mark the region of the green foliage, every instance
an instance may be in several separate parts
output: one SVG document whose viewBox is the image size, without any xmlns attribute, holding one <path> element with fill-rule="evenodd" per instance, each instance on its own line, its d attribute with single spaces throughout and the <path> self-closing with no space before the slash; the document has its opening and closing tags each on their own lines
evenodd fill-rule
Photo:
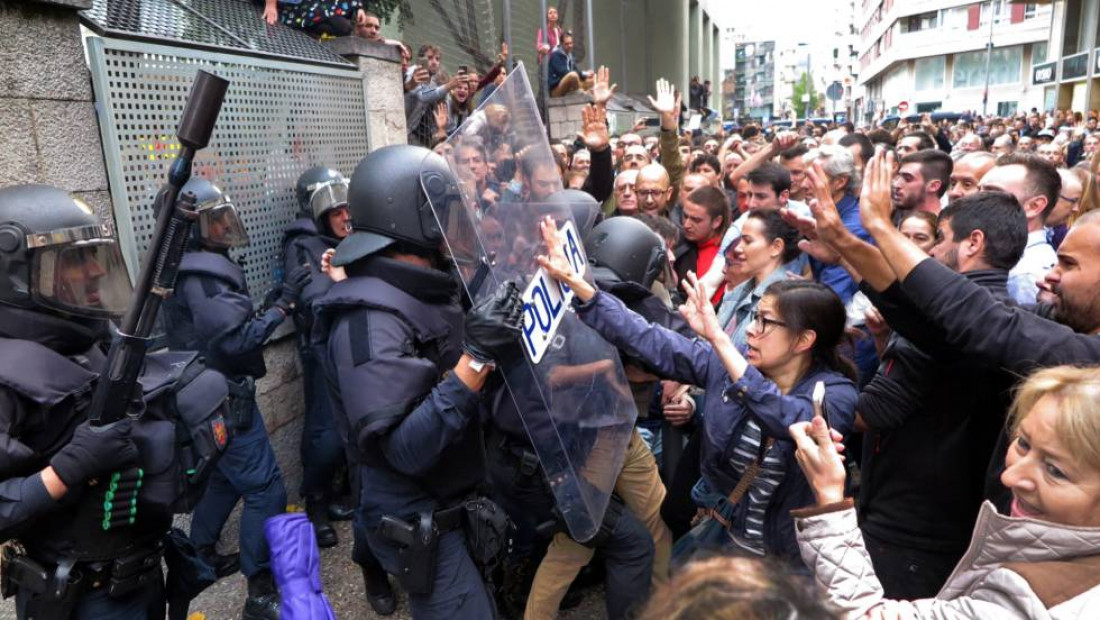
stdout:
<svg viewBox="0 0 1100 620">
<path fill-rule="evenodd" d="M 807 117 L 807 110 L 811 113 L 818 108 L 820 97 L 816 92 L 808 74 L 804 71 L 799 80 L 795 84 L 793 88 L 791 100 L 791 107 L 797 113 L 797 118 L 801 119 Z M 809 95 L 809 106 L 803 101 L 803 96 L 808 93 Z"/>
<path fill-rule="evenodd" d="M 366 10 L 376 14 L 384 22 L 389 23 L 393 17 L 398 17 L 399 24 L 403 25 L 406 20 L 411 20 L 413 16 L 412 10 L 408 0 L 364 0 L 363 5 Z"/>
</svg>

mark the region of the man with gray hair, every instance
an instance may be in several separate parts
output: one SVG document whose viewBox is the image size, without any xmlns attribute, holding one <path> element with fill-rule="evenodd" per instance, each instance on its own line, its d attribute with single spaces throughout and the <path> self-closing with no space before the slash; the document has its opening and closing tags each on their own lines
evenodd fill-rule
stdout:
<svg viewBox="0 0 1100 620">
<path fill-rule="evenodd" d="M 816 194 L 813 177 L 823 184 L 820 191 L 828 190 L 840 216 L 843 225 L 856 236 L 866 241 L 872 239 L 861 223 L 858 198 L 861 179 L 852 154 L 847 148 L 836 145 L 825 145 L 806 153 L 807 176 L 803 181 L 804 194 L 811 200 Z M 840 264 L 828 265 L 810 259 L 815 279 L 833 289 L 846 305 L 858 290 L 858 285 Z"/>
</svg>

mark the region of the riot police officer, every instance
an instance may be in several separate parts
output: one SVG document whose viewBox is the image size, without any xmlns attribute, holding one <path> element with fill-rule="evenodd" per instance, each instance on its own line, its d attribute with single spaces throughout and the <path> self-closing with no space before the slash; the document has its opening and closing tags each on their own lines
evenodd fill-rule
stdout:
<svg viewBox="0 0 1100 620">
<path fill-rule="evenodd" d="M 295 188 L 301 215 L 287 228 L 284 239 L 285 274 L 307 265 L 312 275 L 309 285 L 303 290 L 298 308 L 293 315 L 296 327 L 306 393 L 306 410 L 301 445 L 303 472 L 302 492 L 306 501 L 306 509 L 320 547 L 332 547 L 338 543 L 336 531 L 329 521 L 331 517 L 352 518 L 352 512 L 331 502 L 331 485 L 334 474 L 342 463 L 345 449 L 336 425 L 324 372 L 311 348 L 310 337 L 313 325 L 313 302 L 322 297 L 332 285 L 332 280 L 321 272 L 322 255 L 350 234 L 350 216 L 347 204 L 348 181 L 336 170 L 322 166 L 309 168 L 300 176 Z M 396 610 L 396 600 L 385 571 L 370 551 L 361 532 L 357 532 L 352 556 L 363 571 L 367 601 L 376 613 L 387 616 Z M 357 470 L 351 473 L 357 493 Z"/>
<path fill-rule="evenodd" d="M 335 247 L 350 231 L 347 203 L 347 180 L 336 170 L 321 165 L 307 170 L 298 178 L 295 191 L 301 214 L 287 229 L 284 238 L 285 273 L 291 273 L 299 267 L 308 267 L 312 276 L 309 285 L 304 288 L 298 306 L 293 314 L 303 371 L 306 400 L 305 416 L 300 449 L 303 471 L 302 494 L 305 499 L 307 515 L 313 525 L 318 545 L 324 549 L 338 544 L 337 534 L 329 519 L 333 477 L 343 461 L 343 447 L 335 426 L 323 372 L 311 353 L 308 339 L 312 326 L 312 302 L 327 292 L 333 281 L 321 273 L 321 258 L 325 251 Z"/>
<path fill-rule="evenodd" d="M 489 549 L 502 533 L 503 512 L 484 499 L 470 499 L 485 477 L 483 440 L 478 419 L 479 397 L 495 363 L 507 364 L 522 355 L 519 338 L 523 307 L 515 284 L 502 285 L 463 315 L 459 281 L 440 250 L 444 239 L 438 221 L 447 221 L 450 200 L 462 209 L 456 182 L 442 158 L 420 147 L 392 146 L 375 151 L 362 160 L 352 176 L 349 193 L 353 233 L 338 246 L 332 264 L 345 267 L 349 279 L 337 283 L 316 305 L 315 339 L 330 382 L 339 426 L 360 469 L 361 497 L 356 519 L 371 549 L 408 592 L 413 618 L 494 618 L 494 604 L 472 558 L 491 561 L 501 549 Z"/>
<path fill-rule="evenodd" d="M 180 192 L 194 194 L 201 225 L 194 228 L 193 246 L 182 257 L 174 296 L 165 305 L 165 317 L 170 349 L 200 351 L 209 365 L 228 376 L 231 399 L 229 423 L 233 428 L 233 437 L 192 517 L 191 538 L 221 577 L 236 571 L 237 557 L 216 555 L 215 547 L 223 527 L 238 500 L 243 498 L 244 508 L 241 517 L 239 567 L 248 580 L 248 593 L 243 616 L 246 620 L 279 618 L 279 600 L 269 568 L 269 551 L 263 532 L 264 520 L 285 511 L 287 497 L 282 478 L 255 397 L 255 380 L 267 373 L 262 352 L 263 343 L 292 312 L 309 280 L 309 270 L 301 267 L 288 274 L 280 296 L 271 307 L 256 316 L 242 268 L 228 256 L 229 248 L 247 245 L 248 237 L 236 216 L 233 204 L 211 182 L 194 176 Z"/>
<path fill-rule="evenodd" d="M 165 505 L 147 505 L 134 476 L 121 481 L 112 471 L 158 471 L 149 461 L 171 462 L 175 438 L 154 433 L 147 413 L 137 423 L 129 417 L 98 428 L 86 421 L 93 389 L 106 361 L 104 347 L 110 339 L 109 318 L 121 315 L 130 299 L 131 288 L 117 243 L 105 233 L 89 206 L 57 188 L 41 185 L 22 185 L 0 189 L 0 435 L 0 540 L 15 543 L 4 548 L 2 590 L 5 598 L 15 594 L 18 618 L 71 618 L 141 619 L 165 617 L 165 601 L 160 559 L 173 512 Z M 116 483 L 118 493 L 137 494 L 137 512 L 117 527 L 114 513 L 105 513 L 104 502 L 108 479 Z M 142 413 L 143 402 L 132 403 L 134 414 Z"/>
</svg>

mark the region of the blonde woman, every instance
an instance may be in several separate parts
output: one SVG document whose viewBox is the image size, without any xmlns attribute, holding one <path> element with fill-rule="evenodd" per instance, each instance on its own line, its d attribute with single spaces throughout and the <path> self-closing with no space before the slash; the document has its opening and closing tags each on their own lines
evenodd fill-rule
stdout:
<svg viewBox="0 0 1100 620">
<path fill-rule="evenodd" d="M 886 600 L 866 550 L 851 500 L 843 497 L 845 473 L 841 458 L 821 418 L 791 426 L 790 431 L 798 447 L 796 458 L 814 492 L 817 505 L 793 512 L 802 557 L 832 602 L 850 617 L 927 618 L 1041 618 L 1060 619 L 1094 617 L 1100 601 L 1100 369 L 1063 366 L 1038 370 L 1020 386 L 1010 412 L 1009 425 L 1012 438 L 1001 479 L 1013 496 L 1008 516 L 1000 513 L 987 501 L 981 509 L 969 548 L 936 598 L 907 601 Z"/>
</svg>

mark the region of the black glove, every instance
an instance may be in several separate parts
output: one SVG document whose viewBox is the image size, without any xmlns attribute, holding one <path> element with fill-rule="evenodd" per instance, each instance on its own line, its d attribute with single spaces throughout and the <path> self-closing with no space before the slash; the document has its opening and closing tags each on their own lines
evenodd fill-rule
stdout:
<svg viewBox="0 0 1100 620">
<path fill-rule="evenodd" d="M 523 316 L 523 304 L 518 287 L 514 282 L 508 281 L 498 288 L 495 293 L 476 302 L 466 317 L 464 350 L 477 361 L 485 363 L 492 363 L 510 360 L 520 355 L 520 339 Z"/>
<path fill-rule="evenodd" d="M 94 477 L 123 469 L 137 462 L 139 455 L 137 448 L 131 437 L 132 421 L 129 417 L 107 425 L 97 427 L 86 421 L 77 427 L 70 441 L 51 459 L 50 464 L 59 478 L 68 487 L 79 485 Z"/>
<path fill-rule="evenodd" d="M 287 275 L 282 285 L 280 297 L 276 301 L 274 306 L 283 310 L 285 314 L 290 314 L 294 309 L 300 300 L 302 292 L 307 285 L 311 282 L 312 274 L 308 266 L 299 266 Z"/>
</svg>

